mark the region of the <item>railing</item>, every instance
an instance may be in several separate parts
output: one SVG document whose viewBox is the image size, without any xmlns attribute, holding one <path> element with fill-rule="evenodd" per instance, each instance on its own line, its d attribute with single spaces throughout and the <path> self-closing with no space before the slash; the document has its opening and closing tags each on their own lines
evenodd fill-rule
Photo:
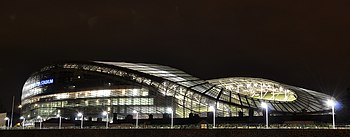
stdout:
<svg viewBox="0 0 350 137">
<path fill-rule="evenodd" d="M 61 127 L 61 129 L 133 129 L 137 130 L 138 129 L 186 129 L 333 129 L 331 125 L 292 125 L 294 126 L 282 124 L 277 125 L 270 125 L 269 128 L 266 128 L 265 125 L 218 125 L 214 128 L 213 128 L 211 124 L 208 125 L 203 127 L 201 127 L 198 125 L 176 125 L 172 128 L 169 126 L 171 125 L 167 126 L 157 125 L 158 126 L 152 125 L 140 125 L 137 129 L 134 125 L 130 126 L 119 126 L 114 125 L 107 128 L 102 126 L 86 126 L 82 128 L 80 128 L 80 124 L 79 126 L 69 126 Z M 12 127 L 10 128 L 6 127 L 2 127 L 0 130 L 39 130 L 41 129 L 38 127 L 24 127 L 26 128 L 20 127 Z M 337 128 L 335 129 L 350 129 L 350 125 L 339 125 L 335 127 Z M 43 130 L 59 129 L 57 128 L 59 127 L 45 127 L 45 126 L 41 128 Z"/>
</svg>

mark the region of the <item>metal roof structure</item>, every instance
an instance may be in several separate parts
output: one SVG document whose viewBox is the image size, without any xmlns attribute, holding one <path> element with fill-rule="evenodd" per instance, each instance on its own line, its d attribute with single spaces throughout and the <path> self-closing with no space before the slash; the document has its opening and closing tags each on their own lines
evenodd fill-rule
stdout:
<svg viewBox="0 0 350 137">
<path fill-rule="evenodd" d="M 270 111 L 276 114 L 296 114 L 300 113 L 317 114 L 324 114 L 329 112 L 331 108 L 326 105 L 325 101 L 333 98 L 326 94 L 289 85 L 280 83 L 270 80 L 260 78 L 238 77 L 233 77 L 208 80 L 204 80 L 190 75 L 180 70 L 166 66 L 154 64 L 137 63 L 115 62 L 93 61 L 87 62 L 64 62 L 46 66 L 31 76 L 24 85 L 22 93 L 22 105 L 29 105 L 28 112 L 34 110 L 38 105 L 34 103 L 44 100 L 61 101 L 66 99 L 113 98 L 119 99 L 120 95 L 113 96 L 114 93 L 118 94 L 122 89 L 115 89 L 100 87 L 96 89 L 75 89 L 74 86 L 70 89 L 66 91 L 52 91 L 48 92 L 45 84 L 54 82 L 54 79 L 50 79 L 46 74 L 50 74 L 55 71 L 73 71 L 106 76 L 109 78 L 115 78 L 142 86 L 140 93 L 147 89 L 152 89 L 164 97 L 170 97 L 176 99 L 176 113 L 177 117 L 188 117 L 188 113 L 200 113 L 209 112 L 209 106 L 216 106 L 218 116 L 225 117 L 232 116 L 235 112 L 252 110 L 259 115 L 261 115 L 261 102 L 267 103 Z M 163 107 L 158 113 L 165 113 Z M 151 99 L 159 99 L 157 96 Z M 123 98 L 127 97 L 126 93 Z M 141 109 L 136 107 L 135 109 Z"/>
<path fill-rule="evenodd" d="M 159 77 L 182 86 L 194 92 L 206 95 L 210 97 L 214 100 L 220 101 L 231 104 L 250 108 L 259 109 L 261 102 L 267 102 L 269 105 L 272 111 L 281 112 L 298 113 L 303 111 L 316 113 L 325 111 L 329 109 L 325 102 L 327 99 L 331 99 L 331 96 L 318 92 L 297 87 L 279 83 L 274 81 L 260 78 L 238 77 L 209 80 L 202 80 L 192 76 L 180 70 L 166 66 L 154 64 L 135 63 L 115 62 L 106 62 L 96 61 L 96 63 L 106 64 L 129 69 L 154 76 Z"/>
</svg>

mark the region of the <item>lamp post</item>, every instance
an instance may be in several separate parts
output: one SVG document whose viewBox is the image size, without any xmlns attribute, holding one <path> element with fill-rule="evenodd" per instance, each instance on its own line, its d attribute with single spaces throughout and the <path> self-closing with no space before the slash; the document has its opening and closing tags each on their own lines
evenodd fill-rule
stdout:
<svg viewBox="0 0 350 137">
<path fill-rule="evenodd" d="M 20 119 L 23 120 L 22 123 L 22 129 L 26 128 L 25 127 L 25 117 L 21 116 Z"/>
<path fill-rule="evenodd" d="M 267 103 L 263 102 L 261 103 L 261 107 L 265 109 L 266 115 L 266 128 L 268 128 L 268 107 Z"/>
<path fill-rule="evenodd" d="M 77 116 L 80 117 L 81 117 L 81 130 L 83 127 L 83 119 L 84 121 L 83 117 L 83 113 L 79 112 L 78 112 Z"/>
<path fill-rule="evenodd" d="M 210 111 L 213 111 L 213 128 L 216 128 L 216 111 L 214 106 L 211 106 L 209 107 Z"/>
<path fill-rule="evenodd" d="M 37 116 L 37 119 L 41 120 L 39 122 L 39 129 L 42 129 L 42 117 L 41 116 Z"/>
<path fill-rule="evenodd" d="M 20 111 L 21 114 L 22 112 L 22 106 L 21 103 L 18 107 L 18 108 Z"/>
<path fill-rule="evenodd" d="M 138 112 L 136 110 L 132 110 L 134 111 L 132 112 L 136 114 L 136 128 L 138 128 Z"/>
<path fill-rule="evenodd" d="M 167 108 L 167 113 L 171 113 L 171 128 L 173 128 L 173 121 L 174 115 L 173 117 L 173 112 L 172 108 Z"/>
<path fill-rule="evenodd" d="M 104 116 L 106 116 L 106 128 L 108 128 L 108 124 L 109 120 L 108 113 L 107 111 L 103 111 L 102 114 Z"/>
<path fill-rule="evenodd" d="M 4 120 L 7 121 L 7 128 L 11 127 L 10 126 L 10 121 L 9 117 L 5 117 Z"/>
<path fill-rule="evenodd" d="M 20 105 L 22 104 L 18 105 L 18 110 L 19 108 L 21 114 L 22 110 L 22 105 Z"/>
<path fill-rule="evenodd" d="M 336 102 L 334 100 L 330 99 L 331 100 L 327 100 L 327 105 L 331 107 L 332 109 L 332 128 L 335 129 L 335 109 L 334 111 Z"/>
<path fill-rule="evenodd" d="M 11 120 L 10 124 L 12 128 L 13 124 L 13 116 L 14 106 L 15 96 L 13 96 L 12 100 L 13 98 L 12 103 L 11 113 L 11 117 L 10 122 Z"/>
<path fill-rule="evenodd" d="M 21 103 L 18 107 L 20 110 L 20 115 L 22 112 L 22 107 Z M 11 122 L 11 127 L 12 125 L 12 120 Z"/>
<path fill-rule="evenodd" d="M 61 115 L 59 114 L 57 114 L 57 116 L 59 119 L 59 125 L 58 126 L 60 130 L 61 128 Z"/>
</svg>

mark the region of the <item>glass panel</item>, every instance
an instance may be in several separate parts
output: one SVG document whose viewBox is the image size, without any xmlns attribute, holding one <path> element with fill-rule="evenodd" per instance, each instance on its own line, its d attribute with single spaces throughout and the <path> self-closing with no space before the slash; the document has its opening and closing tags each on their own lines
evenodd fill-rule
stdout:
<svg viewBox="0 0 350 137">
<path fill-rule="evenodd" d="M 257 108 L 257 105 L 256 107 L 255 103 L 252 98 L 247 98 L 248 101 L 251 108 L 252 107 Z"/>
<path fill-rule="evenodd" d="M 242 105 L 244 106 L 248 106 L 249 108 L 249 106 L 245 97 L 246 96 L 241 96 Z"/>
<path fill-rule="evenodd" d="M 207 84 L 199 85 L 191 88 L 197 91 L 198 92 L 202 93 L 206 91 L 210 88 L 212 87 L 212 85 L 208 83 Z"/>
<path fill-rule="evenodd" d="M 236 104 L 241 105 L 238 94 L 236 94 L 232 92 L 231 93 L 231 103 L 235 103 Z"/>
<path fill-rule="evenodd" d="M 216 99 L 221 89 L 220 89 L 216 87 L 213 88 L 207 92 L 205 94 L 210 96 Z"/>
<path fill-rule="evenodd" d="M 289 112 L 289 110 L 284 107 L 281 103 L 276 103 L 277 106 L 284 112 Z"/>
</svg>

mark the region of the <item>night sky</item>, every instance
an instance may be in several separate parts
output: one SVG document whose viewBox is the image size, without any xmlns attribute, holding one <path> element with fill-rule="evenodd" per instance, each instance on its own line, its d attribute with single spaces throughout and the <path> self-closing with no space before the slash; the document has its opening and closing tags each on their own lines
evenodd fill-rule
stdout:
<svg viewBox="0 0 350 137">
<path fill-rule="evenodd" d="M 34 72 L 46 65 L 56 61 L 73 60 L 97 60 L 152 63 L 166 65 L 180 69 L 196 77 L 207 79 L 227 77 L 244 76 L 264 78 L 326 93 L 335 96 L 338 100 L 343 100 L 350 87 L 350 7 L 350 0 L 223 0 L 147 0 L 143 1 L 133 0 L 4 0 L 0 1 L 0 62 L 0 107 L 10 112 L 12 96 L 16 96 L 16 105 L 19 104 L 22 87 L 26 79 Z"/>
</svg>

